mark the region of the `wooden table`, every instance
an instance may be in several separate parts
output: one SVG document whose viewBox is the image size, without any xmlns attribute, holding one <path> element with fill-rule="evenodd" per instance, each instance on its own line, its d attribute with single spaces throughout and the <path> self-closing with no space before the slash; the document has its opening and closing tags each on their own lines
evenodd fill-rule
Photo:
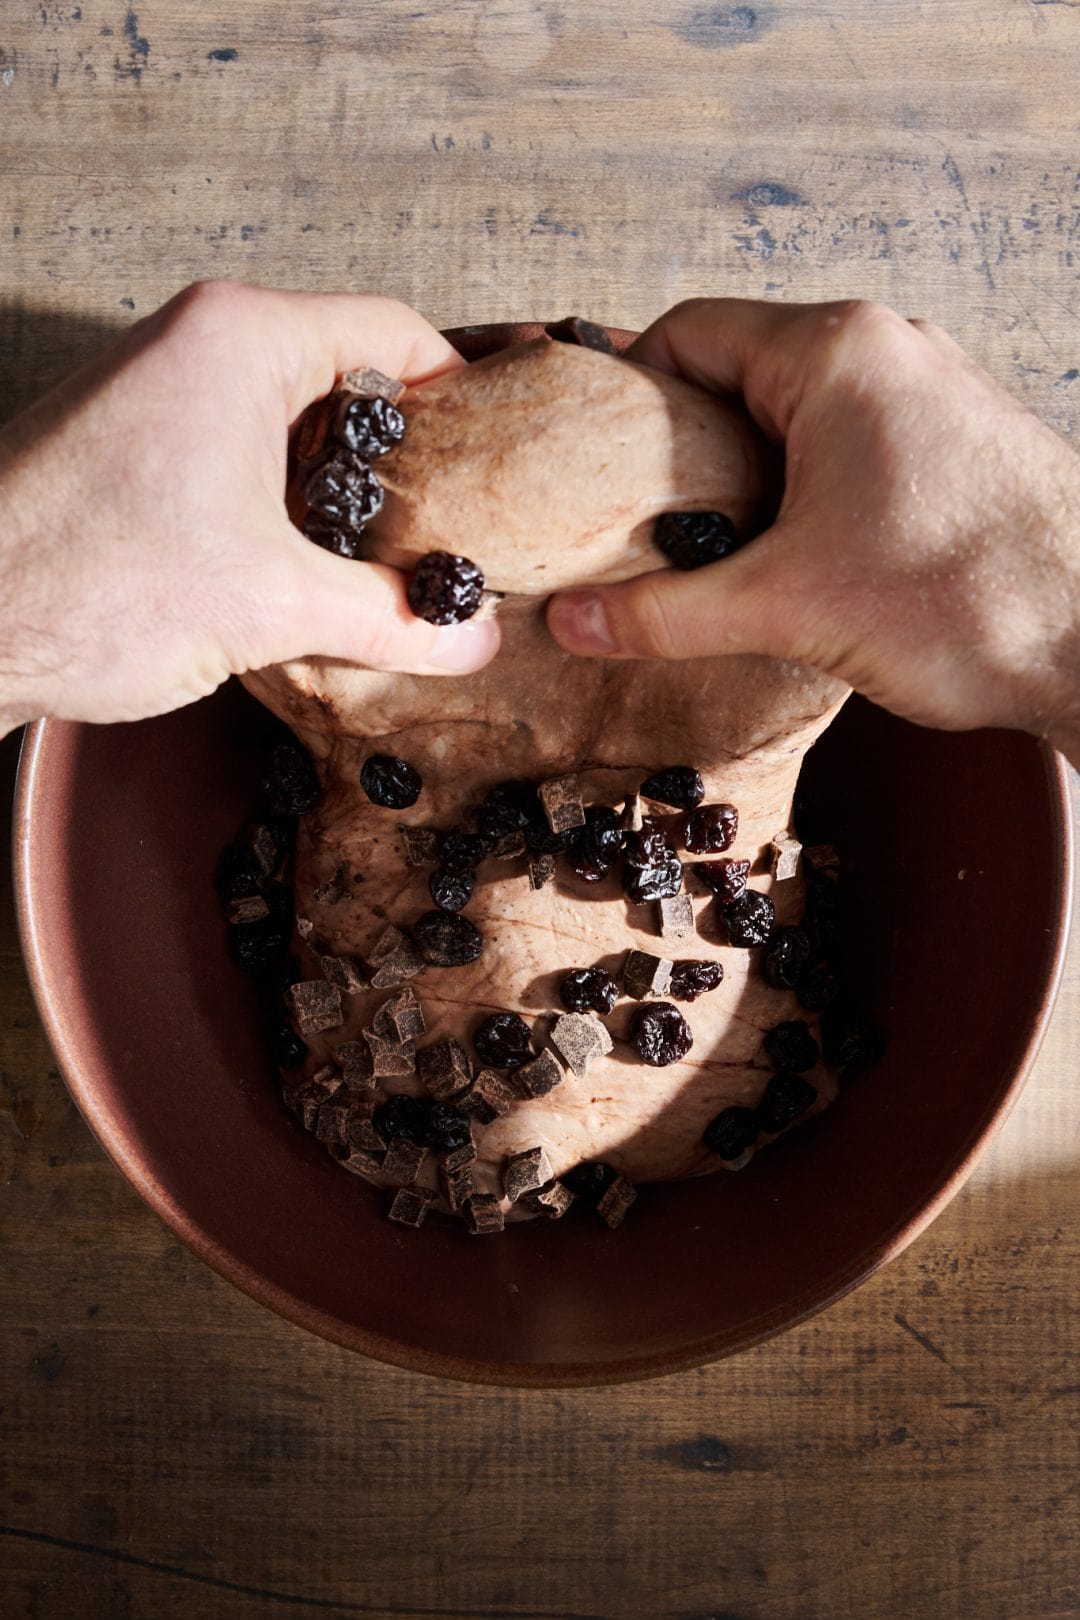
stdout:
<svg viewBox="0 0 1080 1620">
<path fill-rule="evenodd" d="M 586 1393 L 520 1393 L 452 1386 L 369 1364 L 271 1317 L 193 1260 L 106 1162 L 66 1096 L 30 1003 L 6 893 L 0 942 L 0 1229 L 5 1308 L 0 1336 L 0 1612 L 14 1620 L 334 1614 L 549 1617 L 1030 1617 L 1080 1614 L 1076 1489 L 1077 1343 L 1080 961 L 1074 953 L 1050 1036 L 1020 1105 L 966 1190 L 902 1259 L 820 1319 L 736 1360 L 657 1383 Z M 1080 21 L 1076 0 L 762 0 L 751 5 L 535 0 L 253 0 L 228 12 L 187 1 L 59 4 L 7 5 L 0 21 L 0 414 L 30 399 L 110 334 L 191 279 L 221 274 L 286 285 L 385 289 L 414 303 L 440 324 L 579 312 L 620 325 L 641 324 L 679 297 L 712 292 L 806 299 L 859 293 L 935 318 L 1056 427 L 1075 435 L 1080 411 L 1080 175 L 1077 134 Z"/>
</svg>

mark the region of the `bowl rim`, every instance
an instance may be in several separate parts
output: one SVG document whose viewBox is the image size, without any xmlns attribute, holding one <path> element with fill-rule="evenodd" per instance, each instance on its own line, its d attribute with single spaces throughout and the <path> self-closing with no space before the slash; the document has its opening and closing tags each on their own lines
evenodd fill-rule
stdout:
<svg viewBox="0 0 1080 1620">
<path fill-rule="evenodd" d="M 43 719 L 28 725 L 23 737 L 15 788 L 13 855 L 15 904 L 19 938 L 37 1011 L 69 1091 L 92 1134 L 114 1164 L 163 1223 L 209 1267 L 248 1296 L 290 1322 L 340 1346 L 404 1370 L 468 1383 L 525 1388 L 600 1387 L 673 1375 L 749 1349 L 800 1324 L 837 1302 L 894 1258 L 932 1223 L 967 1179 L 1009 1115 L 1029 1075 L 1048 1028 L 1063 977 L 1071 925 L 1074 861 L 1071 777 L 1065 760 L 1045 742 L 1038 745 L 1047 778 L 1057 854 L 1050 967 L 1040 1005 L 1012 1078 L 945 1169 L 933 1196 L 897 1219 L 893 1225 L 802 1296 L 767 1314 L 733 1343 L 714 1333 L 676 1350 L 599 1362 L 535 1363 L 483 1361 L 402 1344 L 386 1336 L 342 1325 L 336 1318 L 261 1275 L 239 1255 L 213 1237 L 182 1209 L 140 1154 L 139 1145 L 121 1120 L 96 1103 L 93 1079 L 66 1036 L 62 992 L 51 972 L 35 885 L 35 814 L 47 777 L 50 742 L 60 733 L 85 729 L 80 723 Z"/>
</svg>

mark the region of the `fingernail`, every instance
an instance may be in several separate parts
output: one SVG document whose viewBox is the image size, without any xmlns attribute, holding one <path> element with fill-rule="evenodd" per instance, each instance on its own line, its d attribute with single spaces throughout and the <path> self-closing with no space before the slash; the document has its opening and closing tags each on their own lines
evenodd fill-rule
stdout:
<svg viewBox="0 0 1080 1620">
<path fill-rule="evenodd" d="M 468 673 L 476 670 L 488 663 L 498 650 L 500 633 L 497 623 L 491 620 L 472 623 L 468 622 L 439 628 L 434 646 L 427 659 L 428 666 L 443 672 L 456 673 Z"/>
<path fill-rule="evenodd" d="M 568 593 L 556 598 L 552 604 L 549 623 L 559 639 L 575 650 L 583 652 L 610 653 L 618 648 L 611 633 L 604 604 L 600 596 L 584 593 Z"/>
</svg>

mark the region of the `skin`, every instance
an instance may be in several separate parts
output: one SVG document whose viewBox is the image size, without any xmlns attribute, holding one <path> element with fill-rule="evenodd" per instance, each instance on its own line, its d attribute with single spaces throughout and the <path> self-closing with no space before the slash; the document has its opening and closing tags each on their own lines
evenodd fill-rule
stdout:
<svg viewBox="0 0 1080 1620">
<path fill-rule="evenodd" d="M 754 651 L 797 660 L 840 678 L 878 703 L 918 723 L 941 728 L 1016 727 L 1049 739 L 1080 766 L 1080 459 L 1059 437 L 1007 394 L 940 329 L 869 303 L 787 306 L 727 300 L 697 300 L 678 306 L 651 327 L 631 350 L 632 357 L 723 394 L 742 395 L 759 428 L 785 451 L 786 491 L 774 526 L 734 556 L 695 573 L 661 570 L 625 583 L 554 598 L 548 609 L 548 628 L 563 648 L 584 657 L 681 658 Z"/>
<path fill-rule="evenodd" d="M 495 655 L 499 633 L 494 623 L 437 629 L 411 615 L 404 599 L 405 576 L 393 569 L 342 560 L 311 544 L 288 522 L 284 502 L 288 429 L 309 403 L 329 391 L 340 372 L 366 363 L 412 383 L 463 364 L 451 346 L 419 316 L 399 303 L 382 298 L 279 292 L 223 282 L 191 286 L 0 433 L 0 726 L 6 731 L 39 714 L 84 721 L 130 720 L 166 712 L 210 693 L 230 675 L 310 653 L 381 668 L 444 675 L 475 669 Z"/>
<path fill-rule="evenodd" d="M 742 552 L 692 576 L 664 569 L 618 585 L 553 598 L 548 629 L 564 649 L 587 656 L 669 658 L 752 651 L 805 662 L 840 678 L 896 713 L 939 727 L 1016 726 L 1048 738 L 1080 765 L 1080 458 L 933 327 L 868 303 L 794 307 L 703 299 L 676 307 L 639 340 L 632 357 L 726 395 L 743 396 L 755 421 L 786 453 L 786 490 L 777 523 Z M 288 523 L 283 500 L 288 426 L 342 371 L 365 363 L 416 383 L 462 362 L 422 318 L 390 299 L 281 292 L 210 282 L 186 290 L 0 434 L 0 729 L 40 715 L 108 722 L 162 713 L 210 693 L 229 676 L 309 654 L 420 674 L 455 674 L 483 667 L 499 647 L 494 622 L 435 630 L 407 612 L 400 572 L 336 558 L 311 545 Z"/>
</svg>

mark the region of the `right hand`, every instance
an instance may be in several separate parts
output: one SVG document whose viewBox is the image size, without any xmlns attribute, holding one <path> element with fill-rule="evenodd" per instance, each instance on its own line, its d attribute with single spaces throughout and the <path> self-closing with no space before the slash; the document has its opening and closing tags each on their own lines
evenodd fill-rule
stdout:
<svg viewBox="0 0 1080 1620">
<path fill-rule="evenodd" d="M 732 556 L 697 572 L 660 569 L 623 584 L 553 597 L 547 620 L 555 640 L 574 654 L 630 658 L 684 658 L 739 652 L 794 659 L 833 674 L 892 711 L 922 724 L 953 729 L 1008 725 L 1050 737 L 1076 764 L 1080 757 L 1080 456 L 979 369 L 940 329 L 868 303 L 789 306 L 728 300 L 697 300 L 678 306 L 653 325 L 629 351 L 630 357 L 724 394 L 742 395 L 757 425 L 786 451 L 786 487 L 778 517 L 770 529 Z"/>
</svg>

